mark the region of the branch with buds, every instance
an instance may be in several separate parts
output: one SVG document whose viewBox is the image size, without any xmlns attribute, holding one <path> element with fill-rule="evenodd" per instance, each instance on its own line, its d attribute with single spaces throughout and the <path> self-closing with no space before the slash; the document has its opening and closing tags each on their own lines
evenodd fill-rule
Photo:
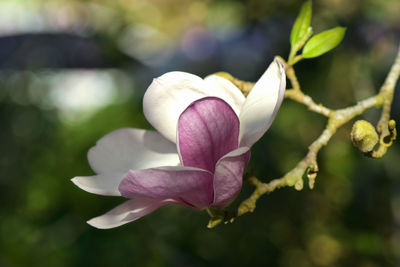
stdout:
<svg viewBox="0 0 400 267">
<path fill-rule="evenodd" d="M 294 186 L 296 190 L 303 190 L 303 174 L 307 175 L 309 189 L 313 188 L 319 169 L 317 161 L 317 155 L 321 148 L 326 145 L 339 128 L 372 107 L 382 109 L 381 115 L 376 127 L 364 120 L 359 120 L 354 123 L 350 136 L 353 143 L 366 157 L 381 158 L 396 138 L 396 122 L 390 118 L 390 113 L 395 87 L 400 75 L 400 46 L 394 62 L 382 86 L 377 94 L 363 100 L 352 106 L 335 110 L 329 108 L 321 104 L 315 103 L 312 97 L 303 92 L 295 72 L 294 65 L 301 60 L 319 56 L 331 50 L 339 44 L 343 38 L 345 29 L 340 27 L 325 31 L 316 35 L 310 39 L 312 35 L 311 20 L 311 1 L 307 1 L 303 6 L 292 29 L 291 38 L 292 48 L 287 61 L 278 56 L 285 66 L 286 70 L 286 75 L 293 88 L 286 90 L 285 97 L 308 107 L 310 111 L 323 115 L 328 119 L 326 126 L 319 137 L 309 146 L 307 154 L 295 167 L 280 178 L 274 179 L 267 183 L 261 182 L 257 177 L 250 175 L 243 178 L 249 183 L 255 186 L 254 192 L 245 200 L 239 206 L 236 211 L 216 210 L 208 210 L 211 217 L 208 227 L 212 228 L 222 222 L 226 223 L 233 222 L 234 218 L 255 210 L 257 201 L 261 196 L 270 193 L 279 188 Z M 234 83 L 246 96 L 251 89 L 254 83 L 239 80 L 226 73 L 217 73 Z M 302 48 L 302 54 L 297 54 Z"/>
</svg>

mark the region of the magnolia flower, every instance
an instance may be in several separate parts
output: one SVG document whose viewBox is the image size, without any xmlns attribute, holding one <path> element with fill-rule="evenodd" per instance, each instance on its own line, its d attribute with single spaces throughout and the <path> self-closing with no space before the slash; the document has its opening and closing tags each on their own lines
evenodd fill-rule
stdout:
<svg viewBox="0 0 400 267">
<path fill-rule="evenodd" d="M 246 98 L 237 87 L 224 78 L 214 75 L 202 79 L 192 74 L 181 72 L 169 72 L 154 80 L 144 95 L 143 106 L 145 116 L 158 132 L 138 129 L 120 129 L 112 132 L 100 139 L 94 147 L 88 151 L 88 163 L 97 174 L 93 176 L 72 178 L 73 182 L 82 189 L 95 194 L 125 197 L 131 199 L 103 215 L 89 220 L 89 224 L 98 228 L 112 228 L 138 219 L 167 204 L 180 204 L 196 210 L 207 208 L 224 208 L 232 202 L 241 189 L 243 172 L 249 160 L 251 146 L 262 137 L 271 124 L 283 99 L 286 83 L 283 64 L 276 59 L 257 82 Z"/>
</svg>

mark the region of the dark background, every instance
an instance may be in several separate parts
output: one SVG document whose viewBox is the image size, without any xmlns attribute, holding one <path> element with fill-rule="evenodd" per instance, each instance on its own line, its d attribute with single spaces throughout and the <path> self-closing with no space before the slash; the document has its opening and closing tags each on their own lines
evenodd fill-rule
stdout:
<svg viewBox="0 0 400 267">
<path fill-rule="evenodd" d="M 87 162 L 86 153 L 103 134 L 122 127 L 151 128 L 143 116 L 141 102 L 145 90 L 153 78 L 173 69 L 204 76 L 217 71 L 228 71 L 238 78 L 255 81 L 276 55 L 288 56 L 290 30 L 302 2 L 293 0 L 203 1 L 175 0 L 81 0 L 28 1 L 2 0 L 0 4 L 0 168 L 0 266 L 306 266 L 398 266 L 400 261 L 400 147 L 397 141 L 383 159 L 376 160 L 364 157 L 353 147 L 349 139 L 350 123 L 341 129 L 319 155 L 320 170 L 314 191 L 307 188 L 299 192 L 291 188 L 280 189 L 260 200 L 254 213 L 239 218 L 232 224 L 207 229 L 208 214 L 176 206 L 165 207 L 133 223 L 110 230 L 98 230 L 86 224 L 86 220 L 104 213 L 124 201 L 120 198 L 93 195 L 79 189 L 69 181 L 73 177 L 93 174 Z M 400 40 L 400 2 L 396 0 L 314 0 L 312 25 L 315 33 L 338 25 L 348 27 L 345 39 L 340 46 L 322 57 L 297 63 L 296 70 L 304 91 L 330 108 L 340 108 L 377 93 L 392 63 Z M 326 121 L 322 116 L 309 112 L 301 105 L 285 100 L 271 129 L 253 148 L 251 166 L 263 181 L 279 177 L 292 168 L 305 154 L 308 146 L 321 132 Z M 397 90 L 391 116 L 400 123 L 400 95 Z M 376 123 L 380 112 L 373 110 L 365 113 L 363 118 Z M 249 195 L 253 187 L 245 185 L 239 200 Z"/>
</svg>

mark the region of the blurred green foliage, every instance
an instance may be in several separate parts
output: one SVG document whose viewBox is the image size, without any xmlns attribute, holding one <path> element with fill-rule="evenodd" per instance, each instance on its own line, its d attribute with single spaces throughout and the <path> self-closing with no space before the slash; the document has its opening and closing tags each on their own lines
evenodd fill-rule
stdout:
<svg viewBox="0 0 400 267">
<path fill-rule="evenodd" d="M 349 136 L 351 124 L 341 129 L 319 156 L 320 170 L 314 190 L 283 189 L 261 198 L 254 213 L 238 218 L 233 224 L 223 225 L 211 230 L 206 228 L 208 217 L 205 212 L 196 212 L 177 206 L 165 207 L 133 223 L 112 230 L 100 230 L 89 227 L 84 221 L 101 214 L 122 202 L 121 198 L 97 196 L 78 189 L 68 180 L 76 175 L 92 175 L 86 156 L 87 151 L 104 134 L 121 127 L 151 128 L 142 114 L 141 99 L 151 77 L 176 68 L 202 75 L 211 73 L 222 67 L 240 77 L 256 79 L 275 54 L 288 56 L 290 28 L 301 5 L 301 1 L 258 1 L 117 0 L 113 1 L 44 0 L 20 1 L 0 1 L 0 32 L 2 36 L 25 33 L 66 32 L 94 38 L 100 47 L 110 53 L 120 51 L 143 63 L 146 68 L 115 58 L 113 68 L 87 70 L 59 68 L 0 69 L 0 165 L 2 172 L 0 180 L 0 266 L 354 266 L 367 267 L 400 265 L 400 148 L 397 142 L 382 160 L 364 158 L 352 145 Z M 376 92 L 390 66 L 399 38 L 399 0 L 366 1 L 320 0 L 313 3 L 313 23 L 315 32 L 338 25 L 346 26 L 348 30 L 344 43 L 332 52 L 317 59 L 299 63 L 296 67 L 305 92 L 332 108 L 344 107 Z M 296 103 L 285 100 L 273 126 L 253 149 L 251 166 L 263 181 L 279 177 L 303 157 L 309 145 L 324 127 L 325 119 Z M 3 55 L 1 51 L 7 48 L 0 41 L 0 57 L 10 60 L 17 55 L 32 55 L 22 48 L 13 55 Z M 399 92 L 396 92 L 392 116 L 400 122 Z M 365 114 L 364 119 L 375 123 L 379 115 L 375 110 Z M 249 195 L 253 187 L 245 185 L 237 202 Z M 249 50 L 267 50 L 269 59 L 259 57 L 265 54 L 250 54 Z M 36 59 L 46 55 L 46 47 Z"/>
</svg>

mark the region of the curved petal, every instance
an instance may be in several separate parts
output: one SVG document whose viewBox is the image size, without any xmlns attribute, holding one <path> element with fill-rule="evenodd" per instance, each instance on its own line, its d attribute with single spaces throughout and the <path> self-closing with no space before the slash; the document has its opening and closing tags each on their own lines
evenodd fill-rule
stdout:
<svg viewBox="0 0 400 267">
<path fill-rule="evenodd" d="M 117 196 L 121 195 L 118 189 L 120 183 L 123 179 L 126 173 L 114 173 L 110 174 L 101 174 L 93 176 L 79 176 L 72 179 L 71 180 L 74 184 L 83 190 L 92 193 L 102 195 Z"/>
<path fill-rule="evenodd" d="M 214 199 L 212 207 L 217 208 L 223 208 L 230 204 L 236 197 L 239 193 L 242 186 L 242 182 L 243 172 L 249 161 L 250 157 L 250 149 L 247 147 L 241 147 L 229 153 L 220 159 L 217 164 L 214 176 L 214 181 L 213 185 L 214 189 Z"/>
<path fill-rule="evenodd" d="M 212 174 L 204 170 L 188 167 L 183 167 L 164 167 L 133 171 L 129 171 L 119 187 L 122 196 L 130 198 L 142 197 L 159 199 L 172 198 L 179 200 L 185 203 L 198 208 L 204 208 L 210 205 L 213 199 L 212 178 Z"/>
<path fill-rule="evenodd" d="M 131 169 L 142 169 L 163 166 L 172 166 L 180 164 L 179 158 L 175 144 L 171 143 L 158 133 L 153 131 L 137 129 L 129 129 L 125 128 L 116 130 L 106 135 L 99 140 L 96 145 L 89 150 L 88 155 L 89 164 L 96 173 L 101 174 L 105 173 L 109 174 L 126 172 Z"/>
<path fill-rule="evenodd" d="M 231 107 L 222 99 L 214 97 L 206 97 L 192 103 L 180 116 L 178 124 L 178 149 L 183 165 L 207 170 L 213 173 L 218 160 L 224 155 L 238 147 L 239 125 L 239 119 Z"/>
<path fill-rule="evenodd" d="M 207 87 L 210 88 L 211 93 L 210 96 L 215 96 L 223 99 L 230 105 L 238 116 L 242 107 L 246 99 L 242 92 L 233 83 L 226 79 L 217 75 L 209 75 L 203 80 L 207 83 Z"/>
<path fill-rule="evenodd" d="M 250 147 L 261 138 L 270 126 L 283 100 L 286 83 L 286 79 L 284 67 L 282 63 L 279 59 L 275 59 L 270 65 L 266 71 L 253 87 L 246 99 L 239 116 L 240 122 L 240 133 L 239 140 L 240 146 L 245 146 Z"/>
<path fill-rule="evenodd" d="M 116 227 L 136 220 L 152 212 L 162 206 L 169 204 L 179 203 L 178 201 L 171 199 L 165 199 L 161 200 L 157 199 L 137 198 L 139 199 L 135 199 L 127 201 L 108 212 L 100 216 L 87 221 L 88 224 L 94 227 L 101 229 L 107 229 Z"/>
<path fill-rule="evenodd" d="M 143 108 L 144 114 L 148 121 L 163 135 L 172 142 L 176 142 L 176 127 L 180 114 L 194 101 L 207 96 L 214 96 L 222 98 L 231 105 L 236 112 L 238 113 L 244 101 L 244 97 L 240 93 L 239 89 L 227 80 L 223 78 L 210 77 L 204 80 L 195 75 L 183 72 L 169 72 L 154 80 L 145 93 L 143 101 Z"/>
</svg>

